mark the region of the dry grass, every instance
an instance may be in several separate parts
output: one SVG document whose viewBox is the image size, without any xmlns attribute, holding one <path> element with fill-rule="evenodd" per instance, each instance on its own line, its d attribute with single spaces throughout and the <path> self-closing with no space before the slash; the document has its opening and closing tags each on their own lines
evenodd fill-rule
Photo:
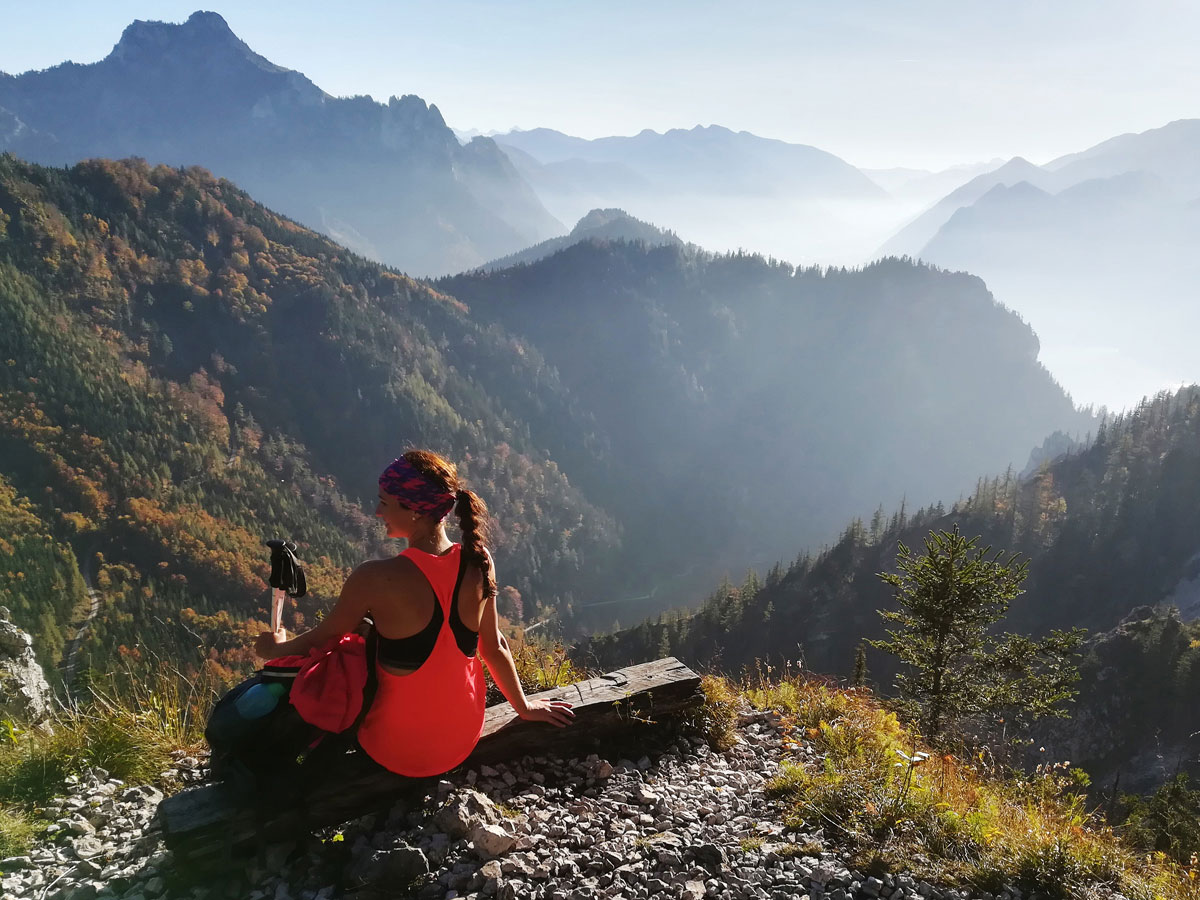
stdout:
<svg viewBox="0 0 1200 900">
<path fill-rule="evenodd" d="M 4 857 L 20 856 L 27 854 L 44 827 L 46 823 L 37 823 L 20 809 L 0 807 L 0 854 Z"/>
<path fill-rule="evenodd" d="M 865 690 L 838 688 L 820 679 L 787 670 L 776 678 L 761 670 L 744 681 L 742 691 L 755 707 L 775 709 L 784 716 L 792 750 L 807 744 L 818 751 L 815 757 L 796 756 L 785 764 L 768 789 L 790 801 L 790 825 L 820 825 L 831 839 L 854 846 L 860 865 L 915 873 L 922 877 L 961 884 L 977 891 L 995 891 L 1007 883 L 1054 898 L 1084 898 L 1108 888 L 1140 900 L 1200 900 L 1198 872 L 1128 848 L 1098 816 L 1088 811 L 1074 774 L 1063 766 L 1044 766 L 1031 775 L 1004 774 L 985 764 L 985 756 L 968 759 L 931 753 Z"/>
<path fill-rule="evenodd" d="M 569 658 L 566 649 L 560 644 L 540 644 L 527 642 L 512 648 L 512 654 L 517 671 L 523 687 L 527 692 L 535 692 L 570 685 L 584 680 L 589 677 L 585 671 L 576 667 Z"/>
<path fill-rule="evenodd" d="M 160 774 L 171 766 L 173 750 L 193 751 L 203 745 L 203 730 L 210 705 L 223 686 L 213 673 L 190 677 L 162 661 L 155 659 L 147 670 L 122 672 L 92 684 L 88 698 L 57 712 L 50 724 L 52 730 L 7 728 L 0 749 L 0 846 L 15 853 L 24 852 L 46 823 L 40 818 L 41 808 L 53 798 L 66 793 L 68 779 L 96 766 L 129 783 L 158 783 L 167 790 L 175 785 L 161 783 Z"/>
<path fill-rule="evenodd" d="M 705 698 L 701 711 L 700 721 L 696 723 L 714 749 L 721 751 L 727 750 L 736 743 L 737 706 L 739 701 L 739 693 L 725 678 L 712 675 L 704 675 L 701 680 L 701 688 Z"/>
</svg>

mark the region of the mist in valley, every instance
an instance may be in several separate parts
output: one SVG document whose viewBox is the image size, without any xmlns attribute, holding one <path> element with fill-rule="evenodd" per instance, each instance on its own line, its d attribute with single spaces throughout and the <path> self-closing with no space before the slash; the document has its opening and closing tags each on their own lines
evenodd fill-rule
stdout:
<svg viewBox="0 0 1200 900">
<path fill-rule="evenodd" d="M 583 631 L 700 600 L 713 582 L 834 542 L 849 523 L 908 506 L 951 505 L 985 475 L 1030 471 L 1031 454 L 1078 449 L 1099 426 L 1098 408 L 1129 409 L 1156 392 L 1199 379 L 1196 242 L 1200 232 L 1200 127 L 1183 91 L 1134 78 L 1125 94 L 1114 90 L 1111 62 L 1137 53 L 1151 17 L 1114 32 L 1065 10 L 1021 5 L 1007 18 L 972 9 L 950 18 L 928 4 L 910 13 L 830 11 L 767 3 L 775 28 L 669 4 L 637 15 L 666 28 L 621 29 L 595 11 L 579 12 L 608 43 L 604 67 L 567 55 L 573 36 L 522 6 L 473 21 L 439 25 L 474 54 L 408 41 L 399 71 L 394 51 L 361 34 L 354 54 L 318 52 L 263 24 L 260 12 L 197 12 L 178 22 L 112 22 L 106 43 L 78 64 L 56 56 L 0 75 L 0 149 L 29 162 L 68 168 L 91 158 L 142 157 L 150 168 L 202 166 L 220 183 L 340 243 L 355 274 L 329 274 L 316 296 L 351 295 L 369 306 L 400 270 L 446 305 L 416 312 L 393 346 L 327 326 L 334 345 L 368 344 L 351 400 L 322 392 L 323 403 L 346 409 L 344 442 L 298 432 L 316 467 L 348 487 L 393 431 L 473 459 L 496 494 L 497 519 L 520 523 L 504 547 L 527 605 Z M 225 394 L 250 408 L 256 389 L 212 361 L 229 324 L 213 325 L 211 348 L 168 315 L 160 325 L 174 350 L 150 361 L 174 378 L 223 378 Z M 204 297 L 237 297 L 260 260 L 206 236 L 179 249 L 204 261 Z M 520 495 L 538 478 L 548 478 L 595 531 L 528 524 L 546 510 Z M 536 25 L 548 34 L 537 73 L 511 53 Z M 1077 48 L 1070 78 L 1036 59 L 1053 46 Z M 441 13 L 424 9 L 402 23 L 408 35 Z M 1163 35 L 1163 61 L 1186 59 Z M 274 275 L 254 287 L 269 300 Z"/>
<path fill-rule="evenodd" d="M 859 268 L 883 256 L 905 256 L 981 276 L 997 300 L 1027 320 L 1040 338 L 1040 360 L 1080 405 L 1118 410 L 1134 407 L 1141 399 L 1200 379 L 1200 355 L 1193 352 L 1190 338 L 1200 324 L 1195 300 L 1200 283 L 1193 249 L 1200 238 L 1200 121 L 1181 121 L 1138 135 L 1128 135 L 1039 165 L 1018 157 L 954 166 L 938 171 L 903 168 L 859 170 L 823 151 L 711 126 L 584 141 L 545 129 L 493 136 L 555 218 L 573 223 L 596 207 L 614 207 L 713 252 L 749 251 L 802 266 Z"/>
</svg>

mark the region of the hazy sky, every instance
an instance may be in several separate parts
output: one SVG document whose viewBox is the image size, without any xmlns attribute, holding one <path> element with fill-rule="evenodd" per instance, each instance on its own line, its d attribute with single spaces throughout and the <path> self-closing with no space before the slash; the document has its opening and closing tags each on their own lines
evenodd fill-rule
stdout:
<svg viewBox="0 0 1200 900">
<path fill-rule="evenodd" d="M 752 3 L 507 0 L 492 2 L 322 2 L 257 0 L 213 7 L 251 47 L 280 65 L 300 70 L 335 95 L 414 93 L 439 106 L 451 126 L 487 130 L 545 126 L 586 137 L 713 123 L 823 148 L 856 165 L 930 167 L 1018 154 L 1040 163 L 1123 132 L 1146 130 L 1174 119 L 1200 116 L 1200 2 L 1084 0 L 975 2 L 968 0 L 773 1 Z M 0 69 L 11 74 L 68 60 L 87 63 L 106 56 L 125 25 L 137 18 L 181 22 L 198 6 L 193 3 L 61 0 L 44 6 L 0 0 Z"/>
</svg>

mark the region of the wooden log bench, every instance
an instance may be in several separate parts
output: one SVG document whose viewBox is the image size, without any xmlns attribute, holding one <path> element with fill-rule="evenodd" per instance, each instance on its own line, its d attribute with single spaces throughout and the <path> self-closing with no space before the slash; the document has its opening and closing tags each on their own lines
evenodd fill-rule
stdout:
<svg viewBox="0 0 1200 900">
<path fill-rule="evenodd" d="M 344 756 L 338 771 L 325 773 L 320 783 L 282 803 L 249 804 L 226 784 L 208 784 L 191 787 L 162 801 L 157 814 L 166 845 L 182 865 L 202 866 L 250 854 L 266 843 L 294 839 L 315 828 L 336 825 L 357 817 L 387 810 L 402 799 L 418 799 L 433 790 L 437 779 L 411 779 L 396 775 L 364 761 L 360 752 Z M 572 703 L 576 720 L 566 728 L 520 720 L 507 702 L 487 709 L 481 742 L 460 768 L 518 759 L 525 755 L 569 757 L 595 752 L 610 756 L 613 746 L 649 740 L 664 731 L 664 726 L 698 710 L 703 698 L 698 675 L 673 657 L 623 668 L 580 683 L 535 694 L 538 699 L 561 699 Z"/>
</svg>

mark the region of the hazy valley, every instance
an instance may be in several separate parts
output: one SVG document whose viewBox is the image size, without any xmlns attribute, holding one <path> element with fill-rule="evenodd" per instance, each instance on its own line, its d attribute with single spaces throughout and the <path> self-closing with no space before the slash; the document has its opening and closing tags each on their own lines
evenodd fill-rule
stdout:
<svg viewBox="0 0 1200 900">
<path fill-rule="evenodd" d="M 254 668 L 270 594 L 262 539 L 286 535 L 300 545 L 311 593 L 292 606 L 284 624 L 295 633 L 316 623 L 334 603 L 352 567 L 397 552 L 373 516 L 378 473 L 396 454 L 427 446 L 456 461 L 490 507 L 504 632 L 572 676 L 670 655 L 737 680 L 733 772 L 717 775 L 765 797 L 757 765 L 795 780 L 774 797 L 822 777 L 791 770 L 786 756 L 819 747 L 825 759 L 882 756 L 887 781 L 900 751 L 912 780 L 918 733 L 871 697 L 889 698 L 900 664 L 879 648 L 901 546 L 920 548 L 931 531 L 959 530 L 1022 557 L 1030 571 L 1002 626 L 1034 640 L 1082 626 L 1074 719 L 1040 724 L 977 770 L 1017 774 L 997 791 L 1019 806 L 1067 768 L 1034 768 L 1070 758 L 1094 780 L 1053 782 L 1081 823 L 1115 820 L 1121 790 L 1151 793 L 1177 774 L 1200 775 L 1200 118 L 1119 136 L 1038 166 L 1021 156 L 935 168 L 859 168 L 827 150 L 713 124 L 581 139 L 548 126 L 490 134 L 454 132 L 439 108 L 416 95 L 337 97 L 241 41 L 218 13 L 197 12 L 181 24 L 135 21 L 100 61 L 0 75 L 0 632 L 30 635 L 30 650 L 56 692 L 129 691 L 169 670 L 176 684 L 232 684 Z M 652 763 L 574 760 L 555 771 L 588 787 L 602 821 L 630 818 L 607 838 L 654 869 L 696 863 L 696 847 L 653 844 L 687 819 L 709 788 L 689 780 L 725 752 L 683 742 Z M 559 899 L 555 879 L 596 878 L 619 890 L 618 863 L 589 872 L 579 807 L 563 827 L 579 857 L 535 859 L 547 819 L 526 820 L 525 862 L 452 879 L 458 846 L 415 825 L 408 839 L 446 867 L 436 893 Z M 736 834 L 759 869 L 808 870 L 809 900 L 866 894 L 870 855 L 854 856 L 861 877 L 812 882 L 815 866 L 852 866 L 829 818 Z M 883 817 L 845 830 L 856 850 L 878 851 L 881 878 L 907 825 L 871 799 L 856 806 Z M 482 784 L 530 810 L 559 796 L 523 767 L 477 774 Z M 1027 900 L 1010 886 L 1055 883 L 1047 857 L 1006 863 L 984 900 Z M 661 890 L 631 877 L 633 896 L 792 897 L 677 878 Z M 783 816 L 730 790 L 702 819 L 732 842 L 736 816 Z M 959 871 L 988 827 L 965 818 L 937 833 Z M 897 879 L 870 896 L 970 900 L 985 880 L 959 894 Z M 812 692 L 750 711 L 751 683 Z M 943 783 L 949 766 L 975 767 L 970 735 L 940 758 Z M 887 739 L 837 731 L 864 715 Z M 12 770 L 0 749 L 0 816 Z M 336 866 L 363 849 L 323 847 Z"/>
</svg>

